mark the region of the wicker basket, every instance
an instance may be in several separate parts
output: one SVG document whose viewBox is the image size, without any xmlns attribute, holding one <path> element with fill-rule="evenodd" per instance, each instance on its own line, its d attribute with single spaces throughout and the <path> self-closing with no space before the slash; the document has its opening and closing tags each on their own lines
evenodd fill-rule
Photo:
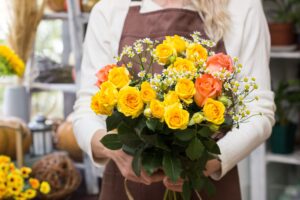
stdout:
<svg viewBox="0 0 300 200">
<path fill-rule="evenodd" d="M 40 180 L 47 181 L 51 186 L 51 192 L 47 195 L 40 197 L 43 199 L 49 199 L 54 200 L 65 199 L 69 196 L 79 187 L 81 180 L 81 175 L 75 167 L 71 159 L 64 153 L 54 153 L 44 157 L 40 160 L 35 163 L 32 169 L 34 177 Z"/>
<path fill-rule="evenodd" d="M 65 11 L 65 0 L 47 0 L 47 4 L 50 9 L 55 12 L 60 12 Z"/>
</svg>

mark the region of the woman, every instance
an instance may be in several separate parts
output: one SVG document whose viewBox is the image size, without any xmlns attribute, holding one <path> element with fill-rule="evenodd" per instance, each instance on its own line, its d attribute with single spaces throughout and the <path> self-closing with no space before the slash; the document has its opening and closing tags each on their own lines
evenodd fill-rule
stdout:
<svg viewBox="0 0 300 200">
<path fill-rule="evenodd" d="M 234 129 L 218 142 L 222 153 L 219 158 L 208 162 L 207 169 L 204 173 L 214 179 L 217 187 L 217 195 L 210 199 L 235 200 L 241 199 L 236 164 L 269 137 L 274 121 L 274 113 L 273 94 L 270 89 L 270 77 L 268 65 L 270 45 L 267 25 L 260 0 L 209 0 L 143 0 L 139 2 L 134 2 L 130 0 L 103 0 L 93 8 L 85 41 L 85 48 L 82 66 L 81 87 L 75 107 L 74 127 L 78 142 L 82 149 L 89 154 L 96 165 L 109 161 L 105 172 L 102 187 L 101 200 L 127 200 L 123 185 L 124 179 L 128 180 L 129 189 L 137 200 L 162 199 L 165 187 L 171 190 L 180 191 L 182 185 L 180 181 L 174 185 L 162 174 L 155 174 L 149 178 L 143 171 L 140 177 L 135 176 L 131 168 L 132 157 L 121 151 L 111 151 L 102 146 L 99 141 L 106 133 L 105 117 L 95 115 L 90 108 L 90 98 L 98 90 L 94 85 L 96 81 L 95 73 L 101 67 L 114 62 L 114 58 L 125 45 L 131 44 L 137 39 L 147 37 L 161 40 L 166 35 L 172 35 L 176 34 L 187 37 L 194 31 L 199 31 L 205 36 L 217 42 L 216 52 L 226 52 L 230 55 L 239 57 L 244 66 L 242 76 L 256 77 L 260 88 L 254 95 L 260 96 L 260 101 L 253 103 L 249 106 L 252 111 L 263 112 L 263 116 L 251 118 L 250 122 L 241 125 L 240 129 Z M 202 198 L 207 199 L 203 193 Z"/>
</svg>

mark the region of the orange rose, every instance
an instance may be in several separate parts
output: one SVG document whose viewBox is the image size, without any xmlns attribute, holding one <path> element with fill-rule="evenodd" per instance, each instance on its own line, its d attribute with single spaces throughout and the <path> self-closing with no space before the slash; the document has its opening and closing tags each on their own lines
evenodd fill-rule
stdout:
<svg viewBox="0 0 300 200">
<path fill-rule="evenodd" d="M 108 76 L 109 72 L 112 68 L 117 67 L 117 66 L 113 64 L 114 65 L 108 65 L 102 68 L 97 72 L 96 76 L 98 79 L 96 84 L 99 88 L 100 87 L 102 83 L 107 81 L 108 80 Z"/>
<path fill-rule="evenodd" d="M 226 55 L 222 53 L 219 53 L 209 57 L 207 61 L 207 69 L 210 70 L 211 73 L 216 72 L 218 72 L 224 69 L 229 71 L 232 72 L 233 72 L 233 62 L 230 56 Z"/>
<path fill-rule="evenodd" d="M 204 75 L 196 79 L 195 83 L 196 93 L 194 97 L 196 104 L 201 107 L 204 105 L 207 98 L 214 98 L 222 94 L 222 83 L 219 79 L 215 78 L 211 75 L 207 74 L 204 74 Z"/>
</svg>

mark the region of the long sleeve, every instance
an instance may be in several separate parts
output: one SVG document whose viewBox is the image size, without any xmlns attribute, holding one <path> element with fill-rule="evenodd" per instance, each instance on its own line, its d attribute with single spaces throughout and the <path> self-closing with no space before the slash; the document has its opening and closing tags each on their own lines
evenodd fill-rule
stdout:
<svg viewBox="0 0 300 200">
<path fill-rule="evenodd" d="M 110 41 L 110 30 L 109 25 L 106 20 L 105 16 L 103 16 L 101 10 L 103 8 L 102 1 L 96 5 L 92 12 L 89 23 L 84 45 L 84 52 L 82 64 L 81 69 L 81 80 L 80 89 L 77 94 L 77 100 L 74 107 L 75 112 L 73 118 L 73 124 L 75 135 L 77 139 L 79 145 L 90 157 L 94 161 L 92 154 L 91 145 L 91 140 L 93 136 L 96 131 L 102 129 L 106 130 L 105 116 L 98 116 L 94 114 L 90 107 L 91 98 L 97 91 L 97 87 L 95 86 L 96 80 L 96 72 L 102 67 L 106 65 L 114 62 L 113 57 L 112 49 Z M 96 162 L 93 163 L 97 164 Z"/>
<path fill-rule="evenodd" d="M 229 53 L 234 56 L 238 56 L 244 67 L 240 76 L 255 77 L 259 86 L 258 90 L 252 94 L 249 98 L 252 98 L 257 95 L 260 99 L 259 101 L 255 101 L 248 106 L 252 114 L 261 113 L 264 115 L 251 118 L 248 122 L 241 124 L 240 129 L 234 129 L 226 135 L 223 139 L 218 142 L 221 152 L 220 158 L 221 162 L 221 172 L 213 175 L 212 178 L 219 180 L 240 161 L 251 153 L 257 147 L 267 140 L 271 133 L 274 122 L 274 113 L 275 107 L 273 99 L 273 93 L 270 88 L 269 55 L 270 57 L 270 42 L 268 28 L 260 0 L 251 0 L 251 6 L 247 13 L 243 23 L 238 23 L 239 26 L 245 26 L 235 29 L 235 31 L 243 30 L 240 38 L 235 36 L 240 34 L 229 34 L 225 43 L 228 47 Z"/>
</svg>

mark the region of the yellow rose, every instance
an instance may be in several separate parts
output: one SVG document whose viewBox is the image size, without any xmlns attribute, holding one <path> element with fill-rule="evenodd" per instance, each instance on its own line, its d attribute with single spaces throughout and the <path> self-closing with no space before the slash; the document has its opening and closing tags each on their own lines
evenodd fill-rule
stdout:
<svg viewBox="0 0 300 200">
<path fill-rule="evenodd" d="M 177 83 L 175 87 L 175 91 L 179 98 L 183 101 L 188 104 L 191 104 L 193 102 L 193 98 L 196 92 L 194 84 L 191 80 L 187 79 L 180 79 Z"/>
<path fill-rule="evenodd" d="M 180 104 L 173 104 L 173 105 L 166 107 L 165 110 L 164 119 L 166 123 L 170 129 L 179 129 L 183 130 L 187 128 L 189 121 L 189 113 L 185 110 L 181 108 Z"/>
<path fill-rule="evenodd" d="M 175 91 L 169 91 L 167 95 L 166 93 L 164 96 L 164 105 L 167 106 L 177 103 L 181 102 L 179 100 L 179 98 Z"/>
<path fill-rule="evenodd" d="M 151 86 L 149 82 L 143 82 L 141 86 L 141 95 L 142 99 L 145 103 L 149 103 L 152 100 L 156 98 L 156 92 Z"/>
<path fill-rule="evenodd" d="M 48 194 L 50 192 L 51 188 L 48 182 L 42 182 L 40 186 L 40 192 L 43 194 Z"/>
<path fill-rule="evenodd" d="M 201 60 L 206 61 L 208 56 L 208 54 L 207 49 L 202 46 L 203 45 L 197 44 L 191 44 L 187 47 L 186 54 L 187 58 L 192 61 L 195 62 L 199 62 Z"/>
<path fill-rule="evenodd" d="M 208 98 L 205 103 L 203 109 L 204 115 L 206 120 L 213 123 L 217 125 L 222 125 L 220 124 L 224 123 L 225 119 L 224 120 L 225 107 L 221 102 L 214 100 L 210 98 Z"/>
<path fill-rule="evenodd" d="M 107 81 L 102 84 L 101 87 L 100 91 L 95 94 L 92 98 L 91 107 L 93 111 L 97 114 L 107 115 L 111 115 L 116 104 L 117 104 L 118 98 L 118 93 L 117 89 L 111 82 Z"/>
<path fill-rule="evenodd" d="M 125 68 L 127 67 L 121 66 L 123 67 L 115 67 L 109 71 L 108 78 L 109 81 L 115 85 L 119 89 L 129 84 L 130 82 L 130 76 L 129 71 Z"/>
<path fill-rule="evenodd" d="M 176 55 L 176 50 L 173 46 L 169 44 L 163 44 L 165 43 L 161 44 L 160 44 L 156 47 L 155 54 L 158 59 L 159 64 L 164 65 L 165 65 L 169 62 L 169 58 L 174 55 Z"/>
<path fill-rule="evenodd" d="M 40 184 L 39 180 L 34 178 L 30 178 L 29 181 L 30 186 L 34 189 L 38 189 L 40 185 Z"/>
<path fill-rule="evenodd" d="M 140 92 L 137 88 L 128 86 L 123 88 L 122 88 L 119 93 L 119 97 L 117 107 L 118 107 L 118 111 L 122 113 L 126 116 L 128 117 L 130 116 L 133 118 L 137 118 L 143 111 L 144 105 Z"/>
<path fill-rule="evenodd" d="M 171 64 L 168 69 L 169 70 L 176 70 L 178 72 L 183 72 L 187 71 L 191 72 L 195 72 L 196 70 L 195 66 L 193 62 L 187 59 L 184 59 L 180 57 L 177 57 L 176 61 L 175 61 L 172 66 Z"/>
<path fill-rule="evenodd" d="M 164 115 L 164 111 L 165 111 L 163 102 L 160 101 L 155 99 L 156 100 L 152 100 L 150 104 L 150 108 L 152 116 L 159 119 L 163 120 Z"/>
<path fill-rule="evenodd" d="M 177 53 L 181 53 L 185 51 L 186 49 L 186 41 L 181 37 L 177 35 L 176 35 L 172 37 L 170 36 L 166 36 L 166 40 L 163 42 L 171 45 L 175 48 L 177 52 Z"/>
</svg>

